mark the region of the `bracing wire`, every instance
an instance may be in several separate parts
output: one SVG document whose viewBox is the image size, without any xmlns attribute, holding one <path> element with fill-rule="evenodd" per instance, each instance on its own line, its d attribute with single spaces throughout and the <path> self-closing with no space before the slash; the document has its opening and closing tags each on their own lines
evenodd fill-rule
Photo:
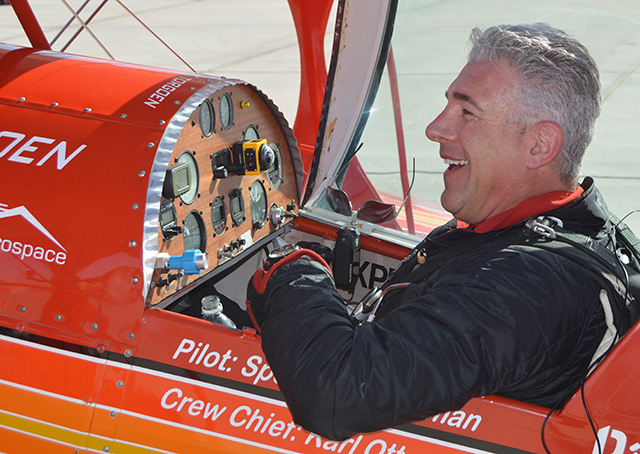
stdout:
<svg viewBox="0 0 640 454">
<path fill-rule="evenodd" d="M 76 12 L 69 4 L 66 0 L 61 0 L 64 5 L 68 8 L 75 18 L 75 19 L 79 21 L 83 28 L 87 30 L 87 31 L 95 41 L 108 56 L 110 59 L 115 61 L 115 59 L 107 49 L 97 37 L 91 30 L 88 26 L 79 16 Z"/>
<path fill-rule="evenodd" d="M 113 56 L 89 27 L 88 23 L 103 6 L 109 0 L 104 0 L 103 2 L 94 13 L 85 23 L 78 15 L 90 0 L 87 0 L 77 12 L 70 6 L 66 0 L 61 0 L 77 21 L 81 24 L 81 28 L 87 31 L 94 40 L 111 60 L 116 60 Z M 125 11 L 135 19 L 150 33 L 175 56 L 193 72 L 198 72 L 181 56 L 166 42 L 145 23 L 130 9 L 120 0 L 115 0 Z M 68 27 L 69 23 L 67 23 L 61 32 Z M 76 34 L 72 39 L 73 39 L 78 35 Z M 66 47 L 71 43 L 67 43 Z"/>
<path fill-rule="evenodd" d="M 197 72 L 196 70 L 163 40 L 134 13 L 127 7 L 123 4 L 121 0 L 114 0 L 123 8 L 134 18 L 157 39 L 172 53 L 181 61 L 193 72 Z"/>
</svg>

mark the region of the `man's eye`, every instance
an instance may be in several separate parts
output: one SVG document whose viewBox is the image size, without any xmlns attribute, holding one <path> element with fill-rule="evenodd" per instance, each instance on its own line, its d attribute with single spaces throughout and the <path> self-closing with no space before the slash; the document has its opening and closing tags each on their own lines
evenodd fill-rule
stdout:
<svg viewBox="0 0 640 454">
<path fill-rule="evenodd" d="M 465 115 L 473 115 L 473 113 L 469 111 L 468 110 L 463 108 L 462 110 L 462 114 Z"/>
</svg>

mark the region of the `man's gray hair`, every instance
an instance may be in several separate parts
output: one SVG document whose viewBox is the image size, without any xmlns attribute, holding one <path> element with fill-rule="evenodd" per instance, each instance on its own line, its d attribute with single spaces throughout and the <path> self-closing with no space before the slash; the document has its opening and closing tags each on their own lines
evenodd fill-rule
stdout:
<svg viewBox="0 0 640 454">
<path fill-rule="evenodd" d="M 561 30 L 542 23 L 531 24 L 494 26 L 483 30 L 475 28 L 470 37 L 472 47 L 469 54 L 469 62 L 501 60 L 513 66 L 524 78 L 516 89 L 516 101 L 522 103 L 523 110 L 513 113 L 519 123 L 527 128 L 540 121 L 553 121 L 560 125 L 564 133 L 565 142 L 561 152 L 564 159 L 559 168 L 559 176 L 566 182 L 573 184 L 577 182 L 581 162 L 587 147 L 592 140 L 595 121 L 599 114 L 601 101 L 599 74 L 596 63 L 582 44 Z"/>
</svg>

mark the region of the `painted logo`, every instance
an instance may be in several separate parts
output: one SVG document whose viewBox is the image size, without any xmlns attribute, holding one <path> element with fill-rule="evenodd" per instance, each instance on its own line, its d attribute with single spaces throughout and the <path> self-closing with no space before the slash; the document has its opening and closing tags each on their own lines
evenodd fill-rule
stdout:
<svg viewBox="0 0 640 454">
<path fill-rule="evenodd" d="M 628 452 L 632 453 L 636 453 L 640 452 L 640 443 L 630 443 L 625 433 L 619 430 L 614 429 L 609 425 L 598 430 L 598 440 L 594 443 L 593 454 L 600 454 L 600 452 L 609 454 L 623 454 Z M 609 438 L 615 441 L 615 446 L 613 451 L 604 450 Z M 630 444 L 628 451 L 626 447 Z"/>
<path fill-rule="evenodd" d="M 6 137 L 14 140 L 0 150 L 0 159 L 7 155 L 7 160 L 18 163 L 29 165 L 35 163 L 36 166 L 42 166 L 50 160 L 55 157 L 55 161 L 57 170 L 61 170 L 75 158 L 86 147 L 85 143 L 81 145 L 67 157 L 67 142 L 51 138 L 37 136 L 29 137 L 22 133 L 10 131 L 0 131 L 0 138 Z M 18 145 L 20 145 L 16 151 L 10 155 L 7 154 Z M 47 153 L 48 145 L 54 145 Z M 41 155 L 46 152 L 44 156 Z"/>
<path fill-rule="evenodd" d="M 57 250 L 50 247 L 21 242 L 13 239 L 0 237 L 0 252 L 13 254 L 23 261 L 26 259 L 33 259 L 59 265 L 65 265 L 67 257 L 66 250 L 56 238 L 38 221 L 34 215 L 30 213 L 26 207 L 22 206 L 11 208 L 7 208 L 7 204 L 0 204 L 0 220 L 5 219 L 20 217 L 27 221 L 31 225 L 57 246 L 61 250 Z"/>
</svg>

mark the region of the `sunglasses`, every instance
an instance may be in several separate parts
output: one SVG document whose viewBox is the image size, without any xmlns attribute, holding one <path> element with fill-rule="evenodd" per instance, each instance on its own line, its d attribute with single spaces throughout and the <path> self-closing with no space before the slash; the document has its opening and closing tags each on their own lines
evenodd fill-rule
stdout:
<svg viewBox="0 0 640 454">
<path fill-rule="evenodd" d="M 357 212 L 356 217 L 359 220 L 376 224 L 383 224 L 395 220 L 403 208 L 409 197 L 415 180 L 415 158 L 413 161 L 412 180 L 406 195 L 400 207 L 396 208 L 395 204 L 386 203 L 376 200 L 368 200 L 364 202 Z M 337 213 L 347 216 L 352 216 L 352 206 L 348 196 L 343 190 L 327 187 L 327 200 L 332 210 Z"/>
</svg>

